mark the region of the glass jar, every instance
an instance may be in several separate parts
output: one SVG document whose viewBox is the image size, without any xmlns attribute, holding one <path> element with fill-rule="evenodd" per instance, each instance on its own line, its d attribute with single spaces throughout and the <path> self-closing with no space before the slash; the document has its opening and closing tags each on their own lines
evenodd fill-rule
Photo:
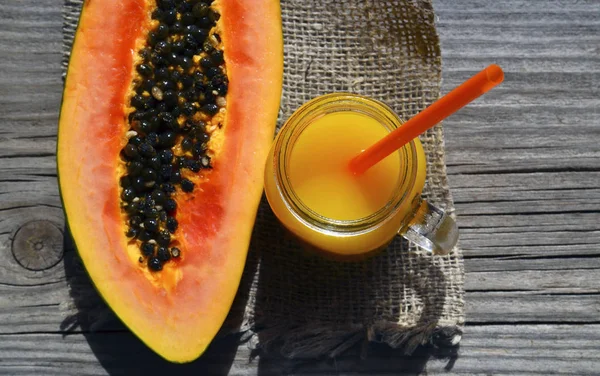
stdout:
<svg viewBox="0 0 600 376">
<path fill-rule="evenodd" d="M 431 205 L 421 198 L 426 176 L 426 160 L 421 142 L 416 138 L 404 146 L 396 153 L 400 163 L 400 173 L 393 193 L 380 209 L 361 218 L 346 220 L 333 219 L 320 214 L 305 204 L 298 196 L 291 181 L 289 171 L 291 154 L 301 133 L 317 120 L 328 114 L 343 112 L 372 118 L 389 133 L 402 125 L 401 119 L 385 104 L 366 97 L 348 93 L 334 93 L 315 98 L 298 109 L 286 122 L 275 139 L 267 160 L 265 172 L 265 192 L 272 210 L 282 224 L 306 246 L 342 258 L 354 258 L 383 249 L 398 234 L 424 248 L 437 254 L 445 254 L 453 248 L 458 238 L 458 232 L 455 222 L 441 210 Z"/>
</svg>

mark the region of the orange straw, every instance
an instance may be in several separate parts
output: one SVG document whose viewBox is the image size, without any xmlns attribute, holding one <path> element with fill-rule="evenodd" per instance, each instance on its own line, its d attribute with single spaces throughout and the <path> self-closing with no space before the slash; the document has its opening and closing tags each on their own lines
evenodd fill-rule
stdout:
<svg viewBox="0 0 600 376">
<path fill-rule="evenodd" d="M 438 100 L 380 140 L 362 152 L 351 160 L 349 166 L 351 171 L 357 175 L 362 173 L 427 130 L 502 82 L 504 78 L 504 73 L 498 65 L 490 65 Z"/>
</svg>

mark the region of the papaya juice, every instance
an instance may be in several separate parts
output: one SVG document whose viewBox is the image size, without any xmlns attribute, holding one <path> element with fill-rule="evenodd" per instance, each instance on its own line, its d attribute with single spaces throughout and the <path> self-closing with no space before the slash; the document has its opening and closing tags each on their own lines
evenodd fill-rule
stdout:
<svg viewBox="0 0 600 376">
<path fill-rule="evenodd" d="M 291 117 L 278 135 L 268 159 L 265 174 L 265 192 L 273 211 L 283 225 L 306 245 L 339 256 L 355 256 L 368 253 L 381 248 L 389 243 L 402 227 L 405 220 L 413 212 L 413 201 L 422 191 L 425 178 L 425 160 L 422 146 L 417 139 L 386 158 L 358 177 L 351 173 L 347 165 L 353 157 L 380 139 L 402 123 L 385 105 L 375 109 L 386 113 L 389 117 L 373 116 L 366 111 L 354 111 L 346 104 L 338 111 L 329 110 L 320 114 L 318 108 L 310 115 Z M 361 106 L 363 100 L 369 105 L 369 100 L 353 97 L 354 105 Z"/>
<path fill-rule="evenodd" d="M 400 175 L 400 158 L 397 152 L 391 155 L 359 176 L 353 175 L 348 168 L 348 162 L 366 148 L 385 136 L 388 132 L 376 120 L 360 113 L 339 112 L 326 115 L 313 121 L 298 137 L 291 152 L 288 171 L 291 184 L 297 196 L 308 208 L 325 217 L 337 220 L 355 220 L 369 216 L 385 206 L 396 189 Z"/>
</svg>

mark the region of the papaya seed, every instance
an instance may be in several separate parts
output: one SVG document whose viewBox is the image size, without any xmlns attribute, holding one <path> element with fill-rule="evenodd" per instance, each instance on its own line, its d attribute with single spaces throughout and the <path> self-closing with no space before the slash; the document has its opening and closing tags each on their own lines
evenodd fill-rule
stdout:
<svg viewBox="0 0 600 376">
<path fill-rule="evenodd" d="M 148 266 L 150 270 L 154 271 L 158 271 L 162 270 L 163 266 L 162 262 L 157 258 L 156 257 L 152 257 L 148 259 Z"/>
</svg>

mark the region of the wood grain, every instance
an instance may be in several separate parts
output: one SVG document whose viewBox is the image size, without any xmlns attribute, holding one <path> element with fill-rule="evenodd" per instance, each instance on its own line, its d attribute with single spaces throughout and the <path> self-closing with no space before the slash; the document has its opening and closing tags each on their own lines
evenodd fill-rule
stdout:
<svg viewBox="0 0 600 376">
<path fill-rule="evenodd" d="M 247 345 L 237 346 L 233 339 L 220 340 L 200 361 L 180 368 L 164 363 L 131 335 L 108 310 L 103 318 L 85 318 L 87 309 L 103 305 L 96 293 L 74 300 L 77 291 L 91 291 L 82 270 L 78 269 L 69 246 L 62 262 L 44 271 L 25 270 L 15 259 L 11 247 L 17 230 L 34 221 L 48 221 L 59 229 L 64 229 L 64 218 L 57 187 L 55 164 L 56 131 L 61 95 L 62 0 L 0 1 L 0 374 L 88 375 L 151 373 L 155 371 L 219 375 L 356 374 L 375 375 L 426 372 L 430 374 L 597 374 L 600 367 L 600 171 L 600 7 L 597 0 L 434 1 L 444 61 L 442 89 L 444 93 L 490 63 L 500 64 L 507 73 L 503 84 L 445 122 L 448 173 L 461 231 L 461 244 L 465 251 L 467 322 L 458 360 L 433 360 L 436 350 L 423 348 L 411 359 L 382 348 L 373 349 L 365 361 L 356 356 L 320 362 L 294 362 L 264 357 L 251 361 Z M 100 319 L 100 325 L 90 326 L 91 321 Z"/>
<path fill-rule="evenodd" d="M 446 144 L 449 179 L 456 202 L 461 230 L 461 242 L 467 257 L 496 256 L 538 257 L 572 255 L 598 255 L 600 227 L 600 148 L 595 140 L 600 138 L 598 110 L 600 103 L 598 84 L 600 76 L 600 23 L 597 1 L 515 1 L 496 3 L 489 1 L 435 2 L 444 60 L 444 92 L 460 83 L 478 68 L 490 63 L 499 63 L 506 70 L 505 83 L 445 122 Z"/>
<path fill-rule="evenodd" d="M 423 371 L 430 375 L 500 374 L 539 375 L 555 374 L 590 375 L 597 374 L 597 344 L 600 339 L 600 325 L 495 325 L 469 327 L 469 335 L 462 340 L 460 357 L 454 364 L 452 358 L 432 358 L 429 353 L 419 352 L 416 356 L 409 358 L 377 346 L 368 350 L 365 360 L 355 356 L 346 356 L 333 360 L 311 361 L 284 361 L 273 358 L 253 359 L 248 344 L 234 345 L 231 339 L 216 341 L 201 360 L 185 365 L 168 364 L 147 349 L 129 333 L 81 334 L 72 334 L 65 337 L 58 333 L 31 334 L 16 336 L 0 336 L 0 352 L 6 357 L 1 370 L 10 375 L 38 374 L 51 375 L 130 375 L 134 374 L 223 375 L 239 376 L 254 375 L 351 375 L 362 374 L 374 376 L 396 374 L 415 374 Z"/>
</svg>

